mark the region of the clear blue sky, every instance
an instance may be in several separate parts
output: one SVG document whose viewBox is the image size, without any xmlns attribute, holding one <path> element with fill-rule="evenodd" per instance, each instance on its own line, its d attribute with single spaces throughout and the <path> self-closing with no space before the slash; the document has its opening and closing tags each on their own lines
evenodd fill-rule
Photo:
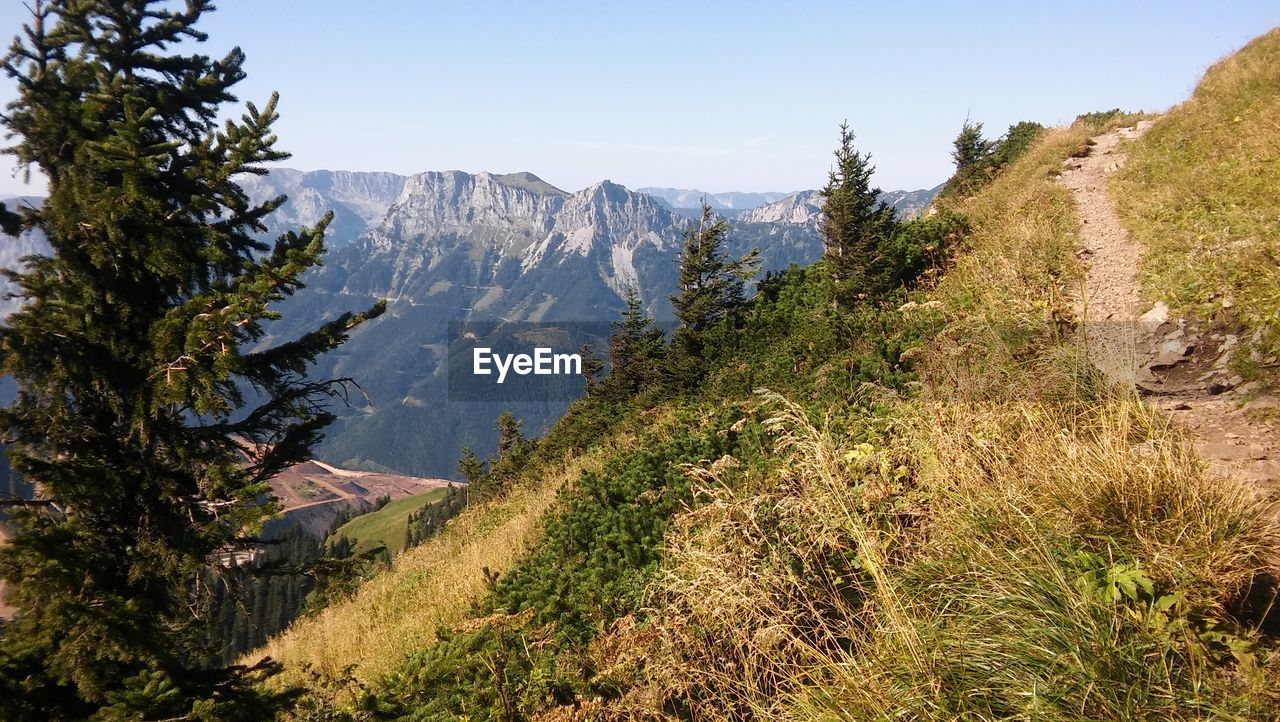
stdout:
<svg viewBox="0 0 1280 722">
<path fill-rule="evenodd" d="M 967 115 L 996 133 L 1020 119 L 1065 123 L 1081 112 L 1111 108 L 1161 110 L 1186 98 L 1205 67 L 1280 22 L 1278 0 L 1206 2 L 857 2 L 469 2 L 293 0 L 223 0 L 205 23 L 211 54 L 239 44 L 247 54 L 248 79 L 239 87 L 242 100 L 260 101 L 280 90 L 280 146 L 295 155 L 288 165 L 304 169 L 530 171 L 569 191 L 605 178 L 633 187 L 660 185 L 709 190 L 797 190 L 823 183 L 839 122 L 846 117 L 878 167 L 876 182 L 886 189 L 930 187 L 949 175 L 949 144 Z M 0 35 L 16 33 L 25 13 L 21 0 L 0 0 Z M 11 175 L 12 162 L 0 159 L 0 192 L 32 192 Z M 5 80 L 0 97 L 13 97 L 12 84 Z"/>
</svg>

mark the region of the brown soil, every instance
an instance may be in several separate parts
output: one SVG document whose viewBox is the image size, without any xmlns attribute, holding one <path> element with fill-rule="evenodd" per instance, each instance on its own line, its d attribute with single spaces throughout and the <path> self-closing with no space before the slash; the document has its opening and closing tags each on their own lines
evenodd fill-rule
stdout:
<svg viewBox="0 0 1280 722">
<path fill-rule="evenodd" d="M 1147 308 L 1141 302 L 1136 274 L 1142 251 L 1121 224 L 1107 195 L 1108 177 L 1126 162 L 1122 143 L 1145 132 L 1152 121 L 1144 121 L 1131 128 L 1123 128 L 1094 138 L 1088 156 L 1067 160 L 1060 182 L 1072 192 L 1081 220 L 1081 256 L 1088 266 L 1084 287 L 1077 300 L 1086 346 L 1093 362 L 1116 381 L 1135 390 L 1193 432 L 1197 449 L 1214 473 L 1256 481 L 1269 493 L 1280 494 L 1280 426 L 1280 405 L 1256 384 L 1244 384 L 1228 367 L 1237 339 L 1224 329 L 1203 327 L 1184 318 L 1173 318 L 1162 302 Z"/>
</svg>

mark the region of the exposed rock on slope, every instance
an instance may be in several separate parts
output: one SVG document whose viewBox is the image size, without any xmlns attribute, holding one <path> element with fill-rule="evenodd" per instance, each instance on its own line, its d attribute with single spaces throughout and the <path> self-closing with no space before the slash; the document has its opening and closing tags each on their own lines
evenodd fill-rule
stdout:
<svg viewBox="0 0 1280 722">
<path fill-rule="evenodd" d="M 804 224 L 816 224 L 822 212 L 822 197 L 818 191 L 811 190 L 792 195 L 775 202 L 742 212 L 735 218 L 741 223 L 787 223 L 799 225 Z"/>
</svg>

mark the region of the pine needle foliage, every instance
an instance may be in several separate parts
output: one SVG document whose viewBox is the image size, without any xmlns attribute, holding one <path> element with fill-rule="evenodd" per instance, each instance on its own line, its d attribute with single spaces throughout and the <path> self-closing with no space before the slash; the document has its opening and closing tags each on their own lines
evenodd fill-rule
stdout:
<svg viewBox="0 0 1280 722">
<path fill-rule="evenodd" d="M 870 156 L 858 152 L 854 145 L 855 135 L 846 122 L 840 126 L 840 144 L 835 153 L 836 163 L 830 173 L 828 183 L 822 190 L 824 218 L 821 228 L 824 246 L 824 257 L 836 287 L 836 301 L 844 305 L 861 300 L 878 297 L 897 287 L 897 274 L 890 258 L 883 252 L 896 231 L 895 213 L 891 207 L 879 199 L 881 191 L 870 182 L 876 168 L 870 162 Z"/>
<path fill-rule="evenodd" d="M 1024 121 L 1011 125 L 1005 135 L 995 139 L 988 139 L 983 136 L 983 124 L 966 120 L 953 143 L 952 157 L 956 171 L 944 186 L 941 197 L 961 197 L 973 195 L 990 183 L 1000 172 L 1023 155 L 1046 129 L 1039 123 Z"/>
<path fill-rule="evenodd" d="M 645 312 L 641 298 L 636 288 L 628 287 L 624 295 L 625 308 L 621 318 L 610 324 L 609 353 L 611 369 L 603 383 L 606 397 L 615 402 L 622 403 L 635 397 L 660 378 L 665 354 L 665 341 L 663 332 Z"/>
<path fill-rule="evenodd" d="M 745 284 L 758 273 L 758 248 L 735 260 L 727 256 L 723 247 L 727 241 L 728 223 L 722 219 L 715 219 L 710 206 L 704 202 L 700 221 L 690 229 L 680 260 L 678 292 L 669 299 L 680 324 L 672 340 L 672 347 L 667 366 L 672 387 L 676 390 L 690 389 L 702 378 L 705 371 L 703 348 L 712 329 L 723 322 L 732 320 L 746 307 Z"/>
<path fill-rule="evenodd" d="M 362 314 L 344 315 L 292 341 L 263 349 L 264 324 L 279 316 L 270 307 L 301 288 L 301 274 L 320 263 L 327 219 L 266 244 L 256 238 L 284 197 L 255 205 L 235 182 L 238 176 L 266 173 L 263 164 L 289 157 L 275 148 L 276 98 L 220 124 L 220 109 L 237 100 L 230 91 L 245 75 L 239 48 L 216 60 L 189 50 L 207 37 L 195 27 L 212 5 L 208 0 L 192 0 L 182 5 L 144 0 L 54 0 L 34 5 L 32 18 L 2 64 L 19 89 L 2 122 L 14 142 L 7 152 L 49 179 L 44 207 L 4 214 L 8 230 L 40 230 L 52 249 L 11 276 L 26 304 L 0 328 L 0 372 L 18 380 L 18 400 L 0 416 L 13 468 L 38 486 L 38 503 L 15 515 L 20 533 L 0 551 L 0 571 L 18 613 L 0 646 L 0 704 L 12 719 L 137 718 L 259 719 L 265 710 L 248 690 L 245 669 L 197 670 L 208 621 L 197 616 L 207 589 L 195 581 L 217 560 L 252 545 L 254 530 L 279 507 L 270 500 L 268 479 L 304 458 L 333 416 L 326 408 L 348 388 L 344 380 L 311 380 L 305 373 L 315 358 L 341 344 L 355 325 L 382 312 L 382 303 Z"/>
</svg>

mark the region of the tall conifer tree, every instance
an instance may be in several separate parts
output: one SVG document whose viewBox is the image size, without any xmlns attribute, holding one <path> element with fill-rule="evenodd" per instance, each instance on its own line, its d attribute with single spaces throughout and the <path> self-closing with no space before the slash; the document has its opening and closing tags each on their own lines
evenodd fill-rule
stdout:
<svg viewBox="0 0 1280 722">
<path fill-rule="evenodd" d="M 584 343 L 579 350 L 582 361 L 582 376 L 584 380 L 584 387 L 583 394 L 584 398 L 590 398 L 597 394 L 601 384 L 601 377 L 605 369 L 605 362 L 591 344 Z"/>
<path fill-rule="evenodd" d="M 646 386 L 658 380 L 665 351 L 665 341 L 663 332 L 644 311 L 642 298 L 634 287 L 629 286 L 625 289 L 624 298 L 625 307 L 621 319 L 610 323 L 609 354 L 612 369 L 604 382 L 607 397 L 612 401 L 623 402 L 630 400 Z"/>
<path fill-rule="evenodd" d="M 673 336 L 672 351 L 668 356 L 667 367 L 671 383 L 678 389 L 687 389 L 697 384 L 705 373 L 704 348 L 707 333 L 724 319 L 739 311 L 745 304 L 745 283 L 758 272 L 758 249 L 754 249 L 743 257 L 732 259 L 725 252 L 728 226 L 726 221 L 714 219 L 711 208 L 704 200 L 700 222 L 690 228 L 680 260 L 678 291 L 670 300 L 680 325 Z"/>
<path fill-rule="evenodd" d="M 677 293 L 669 298 L 682 327 L 701 334 L 743 305 L 745 282 L 753 277 L 758 270 L 757 258 L 759 254 L 758 248 L 738 259 L 729 259 L 725 252 L 728 226 L 726 221 L 714 219 L 711 208 L 704 202 L 700 222 L 690 229 L 681 257 Z"/>
<path fill-rule="evenodd" d="M 961 130 L 953 142 L 952 158 L 955 164 L 955 172 L 944 188 L 944 193 L 970 193 L 987 180 L 995 169 L 993 155 L 999 144 L 983 137 L 983 123 L 975 123 L 966 118 Z"/>
<path fill-rule="evenodd" d="M 305 457 L 333 416 L 326 407 L 345 387 L 341 381 L 308 379 L 305 371 L 318 356 L 342 343 L 353 326 L 383 310 L 343 316 L 295 340 L 270 348 L 257 348 L 275 304 L 301 287 L 300 275 L 320 262 L 327 220 L 263 244 L 264 220 L 285 198 L 254 205 L 235 181 L 287 156 L 273 147 L 276 98 L 220 125 L 218 115 L 245 74 L 239 48 L 216 60 L 190 51 L 205 36 L 196 27 L 210 0 L 188 0 L 184 5 L 150 0 L 48 0 L 34 4 L 34 18 L 14 44 L 3 66 L 19 90 L 2 121 L 14 142 L 8 152 L 49 179 L 43 208 L 2 214 L 6 231 L 40 230 L 52 249 L 12 276 L 26 302 L 0 329 L 0 372 L 18 379 L 18 400 L 0 416 L 13 467 L 38 487 L 38 501 L 16 515 L 21 532 L 0 550 L 0 572 L 17 613 L 0 646 L 0 705 L 14 719 L 135 718 L 261 719 L 265 708 L 237 705 L 247 687 L 240 670 L 198 670 L 207 621 L 196 617 L 207 589 L 197 582 L 202 569 L 251 544 L 255 527 L 278 506 L 269 502 L 269 478 Z"/>
<path fill-rule="evenodd" d="M 875 168 L 870 163 L 870 156 L 859 153 L 853 145 L 854 135 L 846 122 L 840 127 L 840 145 L 835 152 L 836 164 L 830 173 L 828 183 L 821 193 L 824 199 L 824 218 L 821 229 L 824 245 L 824 257 L 835 284 L 839 300 L 846 303 L 879 295 L 891 289 L 897 282 L 896 270 L 885 252 L 896 229 L 894 210 L 879 199 L 880 189 L 870 184 Z"/>
<path fill-rule="evenodd" d="M 495 427 L 498 433 L 497 446 L 498 461 L 510 460 L 514 456 L 519 455 L 525 446 L 526 440 L 522 433 L 522 421 L 509 411 L 504 411 L 498 416 Z"/>
<path fill-rule="evenodd" d="M 475 485 L 481 481 L 485 473 L 485 463 L 468 447 L 464 447 L 461 454 L 458 464 L 458 468 L 464 479 L 468 485 Z"/>
</svg>

